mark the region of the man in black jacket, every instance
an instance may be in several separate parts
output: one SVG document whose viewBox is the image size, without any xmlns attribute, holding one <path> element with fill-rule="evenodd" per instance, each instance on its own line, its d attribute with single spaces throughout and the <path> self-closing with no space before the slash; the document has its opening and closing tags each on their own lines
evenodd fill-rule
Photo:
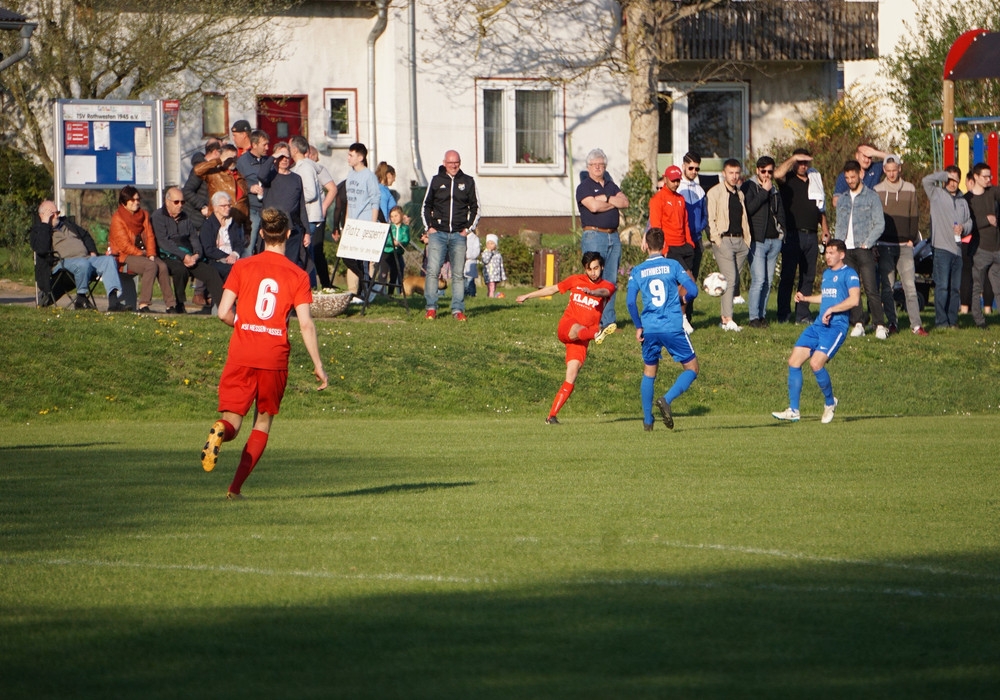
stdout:
<svg viewBox="0 0 1000 700">
<path fill-rule="evenodd" d="M 428 186 L 422 209 L 423 224 L 428 235 L 428 249 L 427 278 L 433 281 L 437 279 L 446 256 L 451 265 L 451 313 L 456 320 L 467 321 L 464 311 L 464 273 L 467 234 L 474 232 L 479 219 L 479 196 L 474 179 L 460 170 L 461 158 L 457 151 L 450 150 L 445 153 L 443 164 Z M 436 319 L 438 294 L 437 283 L 425 284 L 426 319 Z"/>
<path fill-rule="evenodd" d="M 41 295 L 41 305 L 46 306 L 53 302 L 51 291 L 51 273 L 60 268 L 66 268 L 74 277 L 77 289 L 75 309 L 94 308 L 89 298 L 89 283 L 94 274 L 99 274 L 108 293 L 108 311 L 123 311 L 127 309 L 119 299 L 122 289 L 116 259 L 109 255 L 99 255 L 93 238 L 87 230 L 60 216 L 54 202 L 47 200 L 41 203 L 38 210 L 38 220 L 33 226 L 30 233 L 31 246 L 36 255 L 36 279 Z"/>
<path fill-rule="evenodd" d="M 173 281 L 176 298 L 176 308 L 179 313 L 184 313 L 185 290 L 189 276 L 202 281 L 207 288 L 214 304 L 217 305 L 222 293 L 222 281 L 218 272 L 203 260 L 203 251 L 198 234 L 182 208 L 185 203 L 184 195 L 179 188 L 173 187 L 167 190 L 163 207 L 154 211 L 150 218 L 160 255 L 166 264 Z M 201 313 L 208 313 L 212 310 L 202 307 Z"/>
<path fill-rule="evenodd" d="M 774 181 L 775 161 L 771 156 L 761 156 L 756 163 L 756 175 L 742 184 L 742 189 L 752 237 L 751 250 L 751 271 L 749 325 L 756 328 L 767 327 L 766 309 L 778 257 L 781 251 L 785 225 L 785 213 L 779 190 Z"/>
</svg>

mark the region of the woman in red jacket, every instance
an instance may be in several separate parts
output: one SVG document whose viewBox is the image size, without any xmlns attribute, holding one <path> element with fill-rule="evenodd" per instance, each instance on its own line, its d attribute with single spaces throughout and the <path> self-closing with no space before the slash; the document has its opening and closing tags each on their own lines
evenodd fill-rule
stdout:
<svg viewBox="0 0 1000 700">
<path fill-rule="evenodd" d="M 172 288 L 168 269 L 164 261 L 157 257 L 155 237 L 150 222 L 149 214 L 141 208 L 139 192 L 128 184 L 120 190 L 118 210 L 111 217 L 109 236 L 109 253 L 115 256 L 122 271 L 141 276 L 141 289 L 138 308 L 139 313 L 150 313 L 154 279 L 158 279 L 166 306 L 166 313 L 177 313 L 175 296 Z"/>
</svg>

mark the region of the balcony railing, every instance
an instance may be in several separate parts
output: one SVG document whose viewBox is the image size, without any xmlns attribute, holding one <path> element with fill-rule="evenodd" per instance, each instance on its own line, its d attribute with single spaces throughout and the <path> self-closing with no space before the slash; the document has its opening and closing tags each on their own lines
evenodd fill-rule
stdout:
<svg viewBox="0 0 1000 700">
<path fill-rule="evenodd" d="M 731 0 L 723 4 L 688 17 L 674 25 L 672 33 L 664 37 L 669 59 L 707 61 L 723 60 L 745 62 L 774 61 L 816 61 L 873 59 L 878 57 L 878 2 L 858 2 L 843 0 Z"/>
</svg>

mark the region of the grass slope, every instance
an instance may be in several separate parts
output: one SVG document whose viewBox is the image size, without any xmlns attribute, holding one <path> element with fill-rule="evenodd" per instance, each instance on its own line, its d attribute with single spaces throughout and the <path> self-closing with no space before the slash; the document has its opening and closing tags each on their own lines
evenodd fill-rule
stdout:
<svg viewBox="0 0 1000 700">
<path fill-rule="evenodd" d="M 214 390 L 229 333 L 218 321 L 1 308 L 3 364 L 0 376 L 0 694 L 1 698 L 468 698 L 556 697 L 995 698 L 1000 692 L 1000 487 L 996 479 L 996 330 L 849 340 L 831 367 L 841 407 L 833 424 L 819 425 L 820 394 L 808 376 L 800 424 L 776 424 L 767 413 L 786 404 L 784 361 L 798 329 L 786 326 L 728 335 L 717 329 L 717 302 L 703 301 L 694 338 L 704 373 L 676 407 L 677 429 L 642 432 L 637 395 L 640 359 L 630 326 L 593 351 L 558 428 L 540 422 L 563 375 L 562 350 L 552 334 L 564 301 L 514 304 L 477 299 L 464 325 L 379 305 L 366 316 L 320 322 L 321 340 L 334 386 L 315 393 L 307 367 L 292 366 L 290 388 L 263 460 L 246 485 L 247 502 L 222 499 L 246 433 L 225 449 L 216 472 L 202 473 L 196 459 L 215 408 Z M 677 373 L 668 363 L 660 389 Z"/>
<path fill-rule="evenodd" d="M 290 417 L 313 417 L 331 413 L 378 417 L 425 415 L 509 414 L 519 416 L 544 414 L 564 374 L 563 349 L 554 332 L 566 300 L 535 300 L 519 306 L 511 300 L 475 298 L 469 305 L 470 322 L 460 325 L 445 317 L 429 323 L 422 318 L 420 298 L 411 314 L 392 304 L 376 306 L 366 315 L 319 321 L 319 339 L 332 386 L 323 393 L 313 392 L 308 358 L 293 327 L 293 362 L 283 413 Z M 225 358 L 230 330 L 214 318 L 122 315 L 0 307 L 0 319 L 6 331 L 0 339 L 5 365 L 0 371 L 1 421 L 80 419 L 182 419 L 215 411 L 215 386 Z M 864 415 L 1000 414 L 1000 390 L 993 379 L 1000 370 L 1000 332 L 969 329 L 933 333 L 926 339 L 903 333 L 888 340 L 849 339 L 830 367 L 842 413 Z M 787 405 L 785 361 L 800 328 L 785 325 L 733 334 L 718 330 L 718 300 L 700 299 L 693 340 L 702 368 L 701 377 L 675 407 L 681 415 L 764 415 Z M 637 415 L 641 357 L 622 299 L 618 299 L 621 331 L 591 351 L 575 392 L 565 409 L 567 417 L 590 415 Z M 819 412 L 822 403 L 813 380 L 807 376 L 803 402 L 804 413 Z M 658 385 L 665 392 L 677 371 L 675 364 L 666 362 Z"/>
</svg>

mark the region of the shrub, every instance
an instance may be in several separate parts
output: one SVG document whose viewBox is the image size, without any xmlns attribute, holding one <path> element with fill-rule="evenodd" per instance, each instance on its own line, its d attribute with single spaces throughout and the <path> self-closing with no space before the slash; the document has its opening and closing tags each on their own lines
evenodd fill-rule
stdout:
<svg viewBox="0 0 1000 700">
<path fill-rule="evenodd" d="M 29 233 L 32 223 L 32 212 L 38 207 L 30 205 L 13 195 L 0 195 L 0 243 L 6 254 L 0 260 L 0 264 L 5 271 L 15 275 L 22 275 L 28 272 L 33 273 L 32 256 L 29 244 Z"/>
<path fill-rule="evenodd" d="M 503 257 L 504 265 L 507 275 L 509 284 L 523 285 L 530 284 L 532 280 L 534 267 L 534 257 L 532 249 L 516 237 L 507 236 L 499 238 L 499 249 Z M 485 242 L 485 231 L 482 238 Z"/>
<path fill-rule="evenodd" d="M 622 223 L 622 228 L 637 227 L 644 229 L 648 220 L 648 205 L 653 193 L 653 187 L 652 182 L 642 163 L 638 161 L 634 161 L 629 171 L 623 178 L 620 186 L 622 191 L 629 200 L 629 207 L 621 211 Z"/>
<path fill-rule="evenodd" d="M 822 174 L 827 204 L 826 210 L 829 226 L 833 230 L 835 214 L 832 199 L 834 184 L 846 161 L 853 157 L 859 143 L 871 143 L 884 150 L 893 150 L 895 144 L 890 142 L 887 128 L 877 117 L 880 98 L 876 92 L 853 85 L 841 99 L 832 101 L 821 100 L 814 103 L 814 111 L 799 124 L 786 120 L 786 126 L 794 134 L 791 142 L 774 140 L 753 156 L 753 162 L 761 155 L 771 155 L 779 164 L 790 157 L 794 148 L 805 147 L 813 156 L 813 167 Z"/>
</svg>

